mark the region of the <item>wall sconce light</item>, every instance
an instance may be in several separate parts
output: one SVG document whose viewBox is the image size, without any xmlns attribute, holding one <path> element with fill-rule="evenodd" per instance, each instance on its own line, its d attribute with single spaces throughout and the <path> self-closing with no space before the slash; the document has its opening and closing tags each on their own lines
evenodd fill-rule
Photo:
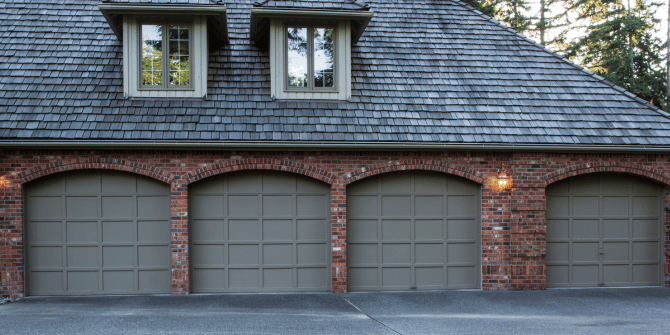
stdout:
<svg viewBox="0 0 670 335">
<path fill-rule="evenodd" d="M 501 166 L 496 175 L 489 178 L 489 182 L 490 186 L 497 192 L 503 192 L 511 189 L 513 184 L 513 180 L 511 176 L 507 175 L 505 168 Z"/>
</svg>

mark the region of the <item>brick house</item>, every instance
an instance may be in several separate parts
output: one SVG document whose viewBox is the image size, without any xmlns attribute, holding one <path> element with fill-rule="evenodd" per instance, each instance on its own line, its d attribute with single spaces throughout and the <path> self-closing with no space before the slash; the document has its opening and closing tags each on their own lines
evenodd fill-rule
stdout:
<svg viewBox="0 0 670 335">
<path fill-rule="evenodd" d="M 458 0 L 436 1 L 261 1 L 159 0 L 153 1 L 15 0 L 0 4 L 0 188 L 0 296 L 239 292 L 417 290 L 465 288 L 495 290 L 604 286 L 670 285 L 670 225 L 665 209 L 670 207 L 670 121 L 668 114 L 491 20 Z M 498 187 L 501 178 L 512 188 Z"/>
</svg>

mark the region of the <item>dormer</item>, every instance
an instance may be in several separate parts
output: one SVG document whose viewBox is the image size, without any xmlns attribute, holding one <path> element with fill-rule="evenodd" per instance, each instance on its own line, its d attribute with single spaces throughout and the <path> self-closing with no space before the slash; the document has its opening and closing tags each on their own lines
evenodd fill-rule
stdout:
<svg viewBox="0 0 670 335">
<path fill-rule="evenodd" d="M 323 2 L 297 1 L 275 1 L 271 0 L 255 4 L 251 11 L 251 24 L 250 37 L 253 44 L 260 48 L 269 50 L 271 73 L 271 91 L 274 99 L 301 100 L 349 100 L 351 96 L 351 47 L 356 44 L 374 15 L 369 6 L 359 1 Z"/>
<path fill-rule="evenodd" d="M 226 7 L 222 5 L 183 5 L 144 3 L 118 3 L 104 2 L 97 5 L 119 40 L 123 42 L 124 95 L 129 98 L 205 98 L 207 93 L 208 52 L 210 48 L 218 48 L 228 42 L 226 20 Z"/>
</svg>

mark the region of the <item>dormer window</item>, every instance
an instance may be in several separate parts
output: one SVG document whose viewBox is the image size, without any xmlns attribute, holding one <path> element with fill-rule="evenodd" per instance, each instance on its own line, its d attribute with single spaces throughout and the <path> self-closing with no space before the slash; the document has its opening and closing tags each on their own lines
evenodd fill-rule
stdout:
<svg viewBox="0 0 670 335">
<path fill-rule="evenodd" d="M 124 94 L 130 98 L 205 98 L 207 93 L 207 76 L 209 47 L 218 47 L 227 42 L 226 7 L 216 5 L 148 5 L 147 4 L 99 4 L 100 9 L 106 18 L 112 29 L 123 43 Z"/>
<path fill-rule="evenodd" d="M 349 100 L 351 96 L 351 47 L 360 37 L 365 27 L 374 14 L 366 7 L 362 10 L 313 10 L 266 8 L 254 7 L 251 11 L 251 38 L 253 43 L 260 48 L 268 48 L 270 57 L 271 89 L 272 97 L 276 99 L 299 100 Z"/>
</svg>

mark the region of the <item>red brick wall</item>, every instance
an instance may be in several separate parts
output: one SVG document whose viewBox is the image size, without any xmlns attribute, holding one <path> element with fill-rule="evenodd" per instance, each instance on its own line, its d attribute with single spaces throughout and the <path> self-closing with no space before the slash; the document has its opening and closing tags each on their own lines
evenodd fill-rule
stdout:
<svg viewBox="0 0 670 335">
<path fill-rule="evenodd" d="M 482 287 L 486 290 L 513 289 L 543 289 L 545 285 L 545 188 L 548 184 L 580 174 L 596 172 L 624 172 L 652 179 L 666 186 L 670 185 L 670 155 L 547 153 L 462 152 L 372 152 L 280 151 L 276 152 L 236 151 L 40 150 L 4 150 L 0 155 L 0 294 L 19 297 L 24 295 L 23 184 L 38 178 L 63 171 L 82 169 L 110 169 L 128 171 L 152 177 L 171 185 L 172 237 L 172 294 L 187 294 L 189 290 L 188 235 L 188 184 L 217 174 L 240 170 L 261 169 L 282 170 L 309 176 L 330 184 L 332 192 L 332 292 L 347 292 L 346 244 L 346 185 L 366 177 L 391 171 L 410 170 L 433 170 L 460 176 L 482 184 Z M 514 179 L 514 189 L 502 193 L 493 191 L 486 182 L 502 164 Z M 670 287 L 670 214 L 666 211 L 665 240 L 665 284 Z M 670 207 L 670 196 L 666 196 L 666 208 Z"/>
</svg>

